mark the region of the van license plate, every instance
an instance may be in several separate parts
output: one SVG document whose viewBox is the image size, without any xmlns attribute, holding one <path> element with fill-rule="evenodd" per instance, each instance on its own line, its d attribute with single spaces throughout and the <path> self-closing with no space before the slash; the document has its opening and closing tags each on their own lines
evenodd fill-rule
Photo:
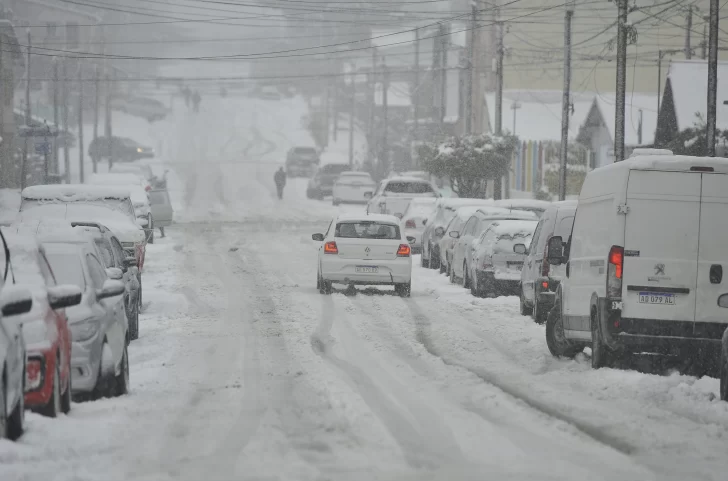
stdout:
<svg viewBox="0 0 728 481">
<path fill-rule="evenodd" d="M 378 273 L 378 267 L 372 266 L 356 266 L 355 268 L 355 272 L 358 273 L 365 273 L 369 274 Z"/>
<path fill-rule="evenodd" d="M 676 305 L 676 295 L 669 293 L 659 293 L 639 292 L 639 303 L 649 304 L 672 305 Z"/>
</svg>

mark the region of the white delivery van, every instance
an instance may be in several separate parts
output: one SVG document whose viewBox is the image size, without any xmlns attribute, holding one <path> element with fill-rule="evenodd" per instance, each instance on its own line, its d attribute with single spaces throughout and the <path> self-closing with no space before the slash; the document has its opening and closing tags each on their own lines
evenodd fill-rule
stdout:
<svg viewBox="0 0 728 481">
<path fill-rule="evenodd" d="M 717 374 L 721 339 L 728 323 L 728 298 L 719 299 L 728 293 L 728 163 L 727 159 L 677 156 L 661 151 L 638 151 L 631 158 L 589 172 L 582 187 L 570 239 L 554 236 L 548 242 L 548 260 L 552 265 L 566 262 L 566 276 L 561 282 L 555 306 L 547 321 L 547 341 L 553 354 L 573 355 L 585 346 L 592 347 L 592 367 L 616 365 L 623 353 L 644 352 L 675 354 L 705 367 L 705 373 Z"/>
</svg>

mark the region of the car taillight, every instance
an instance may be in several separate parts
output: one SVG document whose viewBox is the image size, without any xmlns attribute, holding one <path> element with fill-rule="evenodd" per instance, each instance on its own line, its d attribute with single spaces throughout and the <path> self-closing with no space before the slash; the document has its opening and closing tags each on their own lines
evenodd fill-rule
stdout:
<svg viewBox="0 0 728 481">
<path fill-rule="evenodd" d="M 26 365 L 26 390 L 29 391 L 38 389 L 42 385 L 43 379 L 43 367 L 41 359 L 28 359 Z"/>
<path fill-rule="evenodd" d="M 331 241 L 324 244 L 324 253 L 327 254 L 338 254 L 338 248 L 336 242 L 332 241 Z"/>
<path fill-rule="evenodd" d="M 414 220 L 410 219 L 408 219 L 405 224 L 405 228 L 412 228 L 412 229 L 416 228 L 416 224 Z"/>
<path fill-rule="evenodd" d="M 145 191 L 151 191 L 151 185 L 147 185 L 145 188 Z"/>
<path fill-rule="evenodd" d="M 622 288 L 623 271 L 624 251 L 623 247 L 617 246 L 612 246 L 609 252 L 608 261 L 607 284 L 607 298 L 617 299 L 621 298 Z"/>
<path fill-rule="evenodd" d="M 400 244 L 397 254 L 398 257 L 409 257 L 411 253 L 411 249 L 409 245 L 407 244 Z"/>
</svg>

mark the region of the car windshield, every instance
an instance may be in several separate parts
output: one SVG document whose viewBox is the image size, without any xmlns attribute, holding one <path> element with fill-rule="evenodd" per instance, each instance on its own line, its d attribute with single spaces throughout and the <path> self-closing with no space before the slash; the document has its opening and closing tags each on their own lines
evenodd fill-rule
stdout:
<svg viewBox="0 0 728 481">
<path fill-rule="evenodd" d="M 85 288 L 85 280 L 81 260 L 77 252 L 73 249 L 65 248 L 57 248 L 52 244 L 46 244 L 46 256 L 56 278 L 57 284 L 70 284 Z"/>
<path fill-rule="evenodd" d="M 434 193 L 434 191 L 429 183 L 423 182 L 397 181 L 392 182 L 388 182 L 384 190 L 386 192 L 401 194 L 419 194 Z"/>
<path fill-rule="evenodd" d="M 367 221 L 349 221 L 337 223 L 335 233 L 335 237 L 346 238 L 379 239 L 400 239 L 400 233 L 399 226 L 392 224 Z"/>
</svg>

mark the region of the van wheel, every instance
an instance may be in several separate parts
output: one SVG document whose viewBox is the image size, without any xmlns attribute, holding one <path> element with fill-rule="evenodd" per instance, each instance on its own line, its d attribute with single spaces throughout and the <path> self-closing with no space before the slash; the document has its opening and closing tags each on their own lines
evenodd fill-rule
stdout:
<svg viewBox="0 0 728 481">
<path fill-rule="evenodd" d="M 72 393 L 72 374 L 69 368 L 68 380 L 66 389 L 63 393 L 61 401 L 61 408 L 63 413 L 67 414 L 71 411 Z"/>
<path fill-rule="evenodd" d="M 597 315 L 596 311 L 593 308 L 591 315 L 591 330 L 592 340 L 591 347 L 592 351 L 591 362 L 593 369 L 599 369 L 603 367 L 611 367 L 612 361 L 612 354 L 607 346 L 603 342 L 599 330 Z"/>
<path fill-rule="evenodd" d="M 532 314 L 534 321 L 538 324 L 542 324 L 547 321 L 548 312 L 544 312 L 544 309 L 539 305 L 538 301 L 538 297 L 535 297 L 534 306 L 532 309 Z"/>
<path fill-rule="evenodd" d="M 519 302 L 520 314 L 523 316 L 527 316 L 532 315 L 533 311 L 533 308 L 529 307 L 525 302 L 525 298 L 523 294 L 522 288 L 521 286 L 521 290 L 519 298 Z"/>
<path fill-rule="evenodd" d="M 561 306 L 558 302 L 547 315 L 546 324 L 546 340 L 548 348 L 551 354 L 556 357 L 562 357 L 571 358 L 575 357 L 578 353 L 583 351 L 582 346 L 574 345 L 565 337 L 561 315 Z"/>
<path fill-rule="evenodd" d="M 420 264 L 422 268 L 429 268 L 430 266 L 430 261 L 428 256 L 427 260 L 424 255 L 424 253 L 421 253 L 420 258 Z"/>
<path fill-rule="evenodd" d="M 409 283 L 395 284 L 395 293 L 401 297 L 406 298 L 406 297 L 410 297 L 411 291 L 411 282 Z"/>
<path fill-rule="evenodd" d="M 321 279 L 320 290 L 320 294 L 327 295 L 333 294 L 332 293 L 332 282 Z"/>
<path fill-rule="evenodd" d="M 441 273 L 444 272 L 443 267 L 440 262 L 439 253 L 436 254 L 438 255 L 433 255 L 433 248 L 432 246 L 428 249 L 429 261 L 429 268 L 434 269 L 439 269 Z"/>
<path fill-rule="evenodd" d="M 6 437 L 12 441 L 19 439 L 22 435 L 24 431 L 24 416 L 25 410 L 24 399 L 24 395 L 21 394 L 20 399 L 14 410 L 6 420 Z M 6 396 L 4 405 L 6 410 L 8 401 Z M 25 379 L 25 372 L 23 372 L 23 379 Z"/>
<path fill-rule="evenodd" d="M 129 371 L 128 352 L 127 345 L 125 345 L 122 357 L 121 364 L 121 371 L 118 376 L 114 376 L 114 389 L 113 396 L 120 396 L 128 394 L 129 384 Z"/>
</svg>

